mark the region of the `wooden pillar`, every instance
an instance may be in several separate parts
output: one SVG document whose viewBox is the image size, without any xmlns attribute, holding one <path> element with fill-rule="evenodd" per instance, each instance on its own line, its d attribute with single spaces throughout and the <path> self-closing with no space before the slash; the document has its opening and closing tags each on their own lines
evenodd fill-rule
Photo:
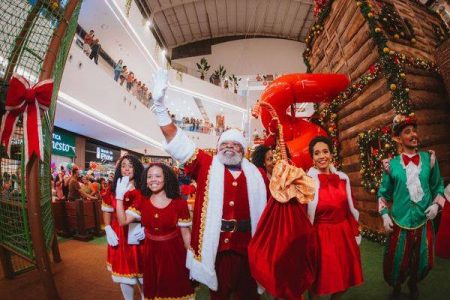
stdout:
<svg viewBox="0 0 450 300">
<path fill-rule="evenodd" d="M 33 246 L 37 268 L 40 274 L 46 293 L 48 299 L 56 300 L 60 299 L 58 293 L 50 267 L 50 262 L 45 242 L 43 229 L 41 209 L 40 204 L 39 169 L 39 159 L 34 154 L 30 159 L 26 167 L 26 190 L 28 215 Z M 58 27 L 55 31 L 47 50 L 39 80 L 40 81 L 51 78 L 59 49 L 68 26 L 68 20 L 70 20 L 80 0 L 70 0 L 67 4 L 64 16 L 64 20 L 61 21 Z"/>
<path fill-rule="evenodd" d="M 14 270 L 12 264 L 10 252 L 7 249 L 0 245 L 0 261 L 2 265 L 5 277 L 8 279 L 13 279 L 14 277 Z"/>
</svg>

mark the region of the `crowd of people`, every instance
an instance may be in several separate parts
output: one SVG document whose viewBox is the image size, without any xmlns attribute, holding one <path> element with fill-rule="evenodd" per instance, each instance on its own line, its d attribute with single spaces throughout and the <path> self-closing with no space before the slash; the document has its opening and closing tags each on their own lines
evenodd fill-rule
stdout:
<svg viewBox="0 0 450 300">
<path fill-rule="evenodd" d="M 127 65 L 126 66 L 121 58 L 113 65 L 113 76 L 114 80 L 120 84 L 120 86 L 125 86 L 126 90 L 130 93 L 146 106 L 150 108 L 151 104 L 152 96 L 151 92 L 147 86 L 140 80 L 136 78 L 134 72 L 130 71 Z M 83 39 L 83 50 L 86 55 L 98 65 L 98 58 L 101 47 L 99 40 L 95 35 L 95 30 L 91 30 L 87 33 L 86 33 Z"/>
<path fill-rule="evenodd" d="M 74 201 L 82 198 L 88 200 L 101 200 L 105 192 L 110 188 L 114 174 L 110 174 L 108 178 L 102 177 L 95 178 L 92 172 L 88 172 L 82 176 L 80 168 L 74 164 L 71 164 L 70 170 L 62 165 L 58 172 L 52 176 L 52 189 L 53 201 Z"/>
<path fill-rule="evenodd" d="M 227 126 L 216 126 L 211 122 L 207 122 L 202 119 L 199 119 L 191 117 L 185 117 L 179 118 L 174 114 L 169 112 L 170 115 L 173 122 L 183 130 L 194 132 L 209 134 L 212 134 L 217 136 L 221 134 L 221 133 L 230 128 Z"/>
</svg>

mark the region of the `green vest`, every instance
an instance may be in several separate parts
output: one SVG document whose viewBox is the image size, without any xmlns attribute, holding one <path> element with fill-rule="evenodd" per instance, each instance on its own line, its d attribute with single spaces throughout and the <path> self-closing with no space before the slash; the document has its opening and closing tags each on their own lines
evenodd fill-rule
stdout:
<svg viewBox="0 0 450 300">
<path fill-rule="evenodd" d="M 378 194 L 378 198 L 382 197 L 386 200 L 392 202 L 391 215 L 394 222 L 402 228 L 409 229 L 414 229 L 419 227 L 426 223 L 427 219 L 424 211 L 430 206 L 437 195 L 444 195 L 444 187 L 443 180 L 440 174 L 439 166 L 437 160 L 433 168 L 431 168 L 430 161 L 430 153 L 419 151 L 421 170 L 419 176 L 420 183 L 424 193 L 423 199 L 416 203 L 411 200 L 407 184 L 407 180 L 406 171 L 403 165 L 401 155 L 396 156 L 390 160 L 390 174 L 384 172 Z M 380 212 L 381 214 L 388 213 L 387 208 Z"/>
</svg>

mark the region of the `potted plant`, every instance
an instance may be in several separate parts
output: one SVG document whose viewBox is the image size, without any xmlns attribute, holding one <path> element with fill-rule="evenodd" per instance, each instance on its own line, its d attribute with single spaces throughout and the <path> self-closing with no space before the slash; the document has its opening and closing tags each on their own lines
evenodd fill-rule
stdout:
<svg viewBox="0 0 450 300">
<path fill-rule="evenodd" d="M 226 79 L 226 74 L 227 72 L 224 66 L 223 65 L 219 65 L 218 74 L 221 82 L 224 82 L 225 77 Z"/>
<path fill-rule="evenodd" d="M 237 89 L 239 85 L 239 83 L 237 82 L 241 81 L 242 78 L 240 78 L 236 77 L 233 73 L 232 75 L 228 77 L 234 89 L 234 93 L 237 93 Z"/>
<path fill-rule="evenodd" d="M 196 63 L 197 67 L 197 71 L 201 73 L 200 77 L 203 81 L 205 78 L 206 73 L 207 73 L 211 66 L 208 63 L 205 57 L 203 57 L 202 59 L 201 57 L 200 63 Z"/>
<path fill-rule="evenodd" d="M 216 85 L 219 86 L 220 84 L 220 74 L 219 70 L 215 70 L 212 76 L 211 80 L 212 80 L 211 82 Z"/>
</svg>

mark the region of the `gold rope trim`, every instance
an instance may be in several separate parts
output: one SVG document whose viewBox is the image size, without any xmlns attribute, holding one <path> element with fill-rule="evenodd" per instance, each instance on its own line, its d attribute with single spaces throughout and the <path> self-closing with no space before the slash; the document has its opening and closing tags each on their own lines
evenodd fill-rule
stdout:
<svg viewBox="0 0 450 300">
<path fill-rule="evenodd" d="M 193 251 L 194 257 L 197 261 L 201 262 L 202 259 L 201 252 L 203 244 L 203 239 L 205 228 L 205 222 L 206 218 L 209 199 L 209 186 L 211 171 L 211 166 L 208 171 L 208 174 L 206 184 L 204 199 L 201 215 L 200 229 L 199 238 L 199 242 L 198 255 L 196 255 L 195 251 Z"/>
<path fill-rule="evenodd" d="M 197 156 L 199 152 L 199 150 L 200 149 L 196 148 L 194 154 L 184 163 L 185 165 L 188 164 L 192 163 L 193 161 L 197 159 Z"/>
<path fill-rule="evenodd" d="M 102 206 L 106 206 L 105 207 L 114 209 L 113 206 L 106 204 L 103 200 L 102 202 Z"/>
<path fill-rule="evenodd" d="M 180 297 L 164 297 L 146 298 L 145 296 L 145 300 L 185 300 L 194 299 L 195 295 L 196 294 L 191 294 L 189 295 L 188 295 Z"/>
<path fill-rule="evenodd" d="M 140 216 L 141 216 L 141 215 L 140 211 L 134 208 L 134 207 L 130 207 L 126 210 L 132 211 L 131 212 L 135 213 Z"/>
<path fill-rule="evenodd" d="M 116 273 L 118 272 L 111 271 L 111 273 L 112 275 L 117 277 L 132 278 L 139 278 L 143 277 L 143 274 L 141 273 L 124 274 Z"/>
<path fill-rule="evenodd" d="M 192 222 L 192 219 L 190 218 L 186 218 L 188 219 L 178 219 L 178 222 L 183 223 L 188 223 Z"/>
</svg>

